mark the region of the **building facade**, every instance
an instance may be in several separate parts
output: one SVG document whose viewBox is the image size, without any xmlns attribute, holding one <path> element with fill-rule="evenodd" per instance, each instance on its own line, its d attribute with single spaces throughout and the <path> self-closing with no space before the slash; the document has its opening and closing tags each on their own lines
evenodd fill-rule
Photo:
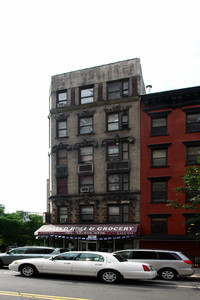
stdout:
<svg viewBox="0 0 200 300">
<path fill-rule="evenodd" d="M 183 177 L 186 167 L 198 164 L 198 157 L 200 157 L 200 87 L 193 87 L 184 89 L 141 95 L 141 199 L 140 224 L 141 228 L 140 247 L 144 248 L 173 249 L 180 250 L 200 263 L 200 240 L 195 234 L 195 230 L 194 218 L 200 213 L 200 209 L 196 211 L 180 208 L 174 209 L 166 205 L 168 200 L 178 200 L 185 204 L 189 203 L 190 195 L 178 195 L 175 189 L 183 185 Z"/>
<path fill-rule="evenodd" d="M 82 250 L 96 250 L 113 251 L 119 249 L 137 247 L 139 230 L 140 214 L 140 94 L 145 92 L 141 70 L 140 59 L 133 59 L 53 76 L 51 81 L 49 119 L 50 144 L 49 159 L 48 206 L 49 225 L 45 225 L 36 232 L 36 236 L 48 239 L 52 245 Z"/>
</svg>

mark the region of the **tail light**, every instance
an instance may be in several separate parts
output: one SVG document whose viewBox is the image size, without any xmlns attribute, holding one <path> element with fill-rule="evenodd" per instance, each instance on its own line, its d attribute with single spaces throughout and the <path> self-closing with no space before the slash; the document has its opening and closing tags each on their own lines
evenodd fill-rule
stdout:
<svg viewBox="0 0 200 300">
<path fill-rule="evenodd" d="M 150 271 L 149 267 L 146 265 L 142 265 L 145 272 L 146 271 Z"/>
<path fill-rule="evenodd" d="M 191 260 L 184 260 L 185 263 L 192 265 L 193 264 Z"/>
</svg>

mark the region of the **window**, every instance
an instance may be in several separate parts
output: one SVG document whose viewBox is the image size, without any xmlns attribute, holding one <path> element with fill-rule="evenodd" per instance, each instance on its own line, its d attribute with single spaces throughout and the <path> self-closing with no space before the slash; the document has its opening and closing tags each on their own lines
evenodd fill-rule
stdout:
<svg viewBox="0 0 200 300">
<path fill-rule="evenodd" d="M 122 173 L 118 174 L 108 174 L 108 191 L 112 192 L 115 191 L 128 191 L 129 189 L 129 173 Z"/>
<path fill-rule="evenodd" d="M 64 167 L 68 166 L 67 165 L 67 151 L 64 149 L 58 149 L 57 154 L 57 166 Z"/>
<path fill-rule="evenodd" d="M 183 109 L 183 110 L 186 114 L 186 132 L 188 133 L 192 132 L 196 132 L 200 131 L 200 107 L 194 107 L 196 108 Z"/>
<path fill-rule="evenodd" d="M 158 258 L 157 253 L 154 251 L 133 251 L 132 253 L 132 257 L 130 258 L 135 259 L 145 259 L 143 260 L 150 259 L 157 260 Z"/>
<path fill-rule="evenodd" d="M 87 87 L 85 88 L 81 88 L 80 91 L 80 104 L 84 104 L 93 102 L 94 100 L 94 88 L 92 87 Z"/>
<path fill-rule="evenodd" d="M 65 107 L 67 104 L 67 90 L 63 90 L 61 91 L 57 91 L 57 107 L 59 108 L 61 107 Z"/>
<path fill-rule="evenodd" d="M 151 145 L 147 146 L 151 149 L 151 167 L 166 167 L 168 164 L 168 148 L 170 144 L 170 143 L 166 144 Z"/>
<path fill-rule="evenodd" d="M 129 144 L 127 143 L 117 143 L 113 144 L 108 144 L 107 147 L 107 161 L 112 162 L 114 161 L 127 160 L 129 159 Z"/>
<path fill-rule="evenodd" d="M 94 177 L 92 176 L 80 176 L 79 179 L 79 185 L 80 191 L 81 193 L 86 192 L 93 192 L 94 186 Z"/>
<path fill-rule="evenodd" d="M 153 150 L 152 153 L 152 167 L 166 166 L 167 164 L 167 149 L 161 149 L 159 150 Z"/>
<path fill-rule="evenodd" d="M 66 224 L 68 221 L 68 208 L 65 206 L 60 206 L 62 207 L 58 207 L 58 223 L 61 224 Z"/>
<path fill-rule="evenodd" d="M 151 135 L 155 136 L 156 135 L 163 135 L 167 134 L 167 118 L 165 117 L 161 118 L 152 118 L 151 125 Z"/>
<path fill-rule="evenodd" d="M 79 163 L 86 164 L 92 163 L 93 161 L 93 147 L 82 147 L 80 148 L 79 149 Z"/>
<path fill-rule="evenodd" d="M 63 121 L 57 121 L 57 138 L 60 138 L 67 137 L 67 121 L 65 120 L 61 120 Z"/>
<path fill-rule="evenodd" d="M 102 255 L 87 253 L 84 253 L 80 254 L 78 258 L 77 259 L 77 260 L 84 261 L 96 261 L 103 262 L 104 260 L 103 256 Z"/>
<path fill-rule="evenodd" d="M 151 182 L 151 202 L 154 203 L 162 203 L 167 201 L 168 197 L 168 179 L 171 177 L 163 177 L 165 178 L 159 177 L 161 178 L 148 178 Z"/>
<path fill-rule="evenodd" d="M 170 111 L 161 111 L 163 112 L 149 113 L 148 114 L 151 118 L 151 136 L 153 136 L 166 135 L 168 132 L 168 123 L 167 125 L 168 116 L 170 113 Z"/>
<path fill-rule="evenodd" d="M 129 81 L 128 79 L 120 81 L 112 82 L 111 82 L 107 84 L 107 88 L 108 100 L 116 99 L 129 96 Z"/>
<path fill-rule="evenodd" d="M 60 177 L 62 178 L 57 178 L 57 194 L 67 194 L 67 178 L 65 177 Z"/>
<path fill-rule="evenodd" d="M 93 117 L 82 117 L 84 118 L 79 118 L 79 134 L 83 135 L 84 134 L 89 134 L 93 132 Z"/>
<path fill-rule="evenodd" d="M 119 223 L 117 222 L 125 223 L 129 222 L 129 205 L 125 204 L 127 205 L 123 204 L 125 205 L 118 205 L 108 206 L 108 222 L 111 223 Z"/>
<path fill-rule="evenodd" d="M 92 206 L 81 206 L 80 209 L 80 222 L 83 223 L 93 223 L 94 221 L 94 207 Z"/>
<path fill-rule="evenodd" d="M 187 147 L 187 157 L 186 161 L 187 159 L 186 163 L 189 165 L 197 164 L 199 159 L 200 159 L 200 145 L 198 146 Z"/>
<path fill-rule="evenodd" d="M 200 231 L 200 214 L 187 214 L 189 215 L 185 215 L 185 228 L 186 234 L 195 235 L 199 235 Z"/>
<path fill-rule="evenodd" d="M 78 255 L 78 253 L 72 253 L 68 252 L 70 253 L 63 253 L 59 255 L 54 256 L 53 259 L 54 260 L 75 260 Z"/>
<path fill-rule="evenodd" d="M 154 217 L 151 217 L 151 234 L 159 235 L 161 234 L 163 235 L 168 233 L 168 217 L 158 216 Z"/>
<path fill-rule="evenodd" d="M 128 112 L 120 112 L 116 113 L 111 113 L 107 114 L 107 130 L 110 131 L 119 130 L 128 129 Z"/>
</svg>

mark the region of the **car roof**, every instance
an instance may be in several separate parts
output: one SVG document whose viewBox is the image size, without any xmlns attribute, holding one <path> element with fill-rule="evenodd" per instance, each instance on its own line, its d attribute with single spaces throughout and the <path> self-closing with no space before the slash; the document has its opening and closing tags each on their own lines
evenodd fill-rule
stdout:
<svg viewBox="0 0 200 300">
<path fill-rule="evenodd" d="M 181 253 L 180 251 L 163 249 L 127 249 L 123 250 L 119 250 L 114 252 L 115 253 L 123 251 L 151 251 L 158 252 L 156 251 L 163 252 L 167 252 L 172 253 L 176 252 L 177 253 Z"/>
</svg>

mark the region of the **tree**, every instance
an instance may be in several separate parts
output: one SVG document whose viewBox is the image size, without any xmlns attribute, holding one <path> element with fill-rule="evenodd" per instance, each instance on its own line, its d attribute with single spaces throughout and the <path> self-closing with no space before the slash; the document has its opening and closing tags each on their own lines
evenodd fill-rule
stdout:
<svg viewBox="0 0 200 300">
<path fill-rule="evenodd" d="M 182 194 L 186 195 L 187 203 L 183 203 L 176 199 L 174 200 L 168 200 L 168 202 L 167 206 L 170 206 L 175 209 L 180 208 L 191 210 L 198 212 L 191 216 L 186 219 L 186 230 L 188 234 L 189 234 L 196 239 L 200 239 L 200 166 L 198 165 L 187 167 L 185 175 L 183 177 L 184 185 L 181 186 L 175 189 L 178 193 L 178 195 L 182 195 Z"/>
<path fill-rule="evenodd" d="M 196 166 L 191 166 L 186 169 L 186 173 L 183 177 L 184 183 L 185 184 L 175 189 L 178 193 L 180 195 L 185 194 L 187 198 L 189 198 L 188 204 L 184 204 L 177 200 L 178 199 L 172 200 L 168 200 L 168 202 L 167 206 L 170 206 L 176 209 L 180 207 L 185 209 L 189 209 L 196 210 L 200 209 L 200 166 L 194 165 Z"/>
<path fill-rule="evenodd" d="M 11 213 L 5 214 L 4 211 L 4 206 L 0 205 L 0 241 L 0 245 L 6 245 L 4 246 L 13 245 L 23 246 L 26 245 L 33 245 L 35 242 L 34 232 L 40 227 L 41 227 L 43 222 L 42 220 L 42 216 L 41 216 L 34 214 L 29 214 L 29 221 L 27 222 L 23 222 L 24 211 L 18 211 L 15 213 Z M 1 211 L 2 207 L 3 211 Z"/>
</svg>

